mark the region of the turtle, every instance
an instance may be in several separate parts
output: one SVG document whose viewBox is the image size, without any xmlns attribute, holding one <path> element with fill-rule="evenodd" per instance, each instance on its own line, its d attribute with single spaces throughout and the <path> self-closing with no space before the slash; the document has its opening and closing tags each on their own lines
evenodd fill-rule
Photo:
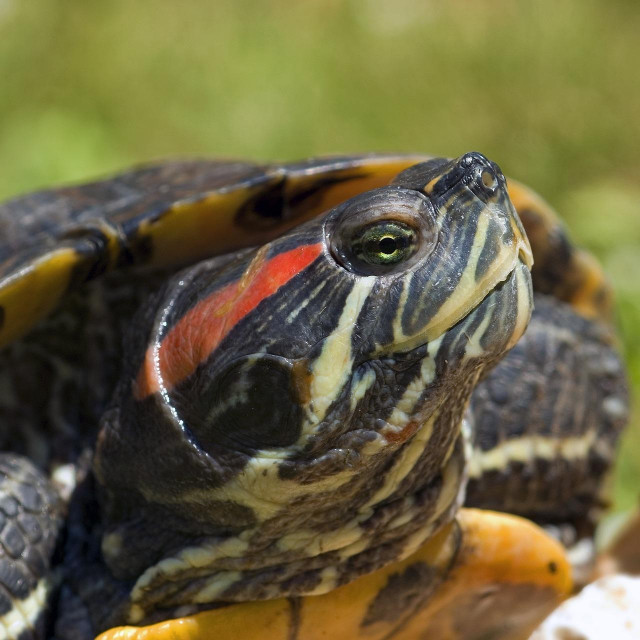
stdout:
<svg viewBox="0 0 640 640">
<path fill-rule="evenodd" d="M 317 638 L 523 638 L 571 589 L 570 564 L 563 545 L 539 526 L 552 527 L 575 540 L 590 536 L 606 500 L 604 485 L 628 411 L 627 384 L 612 329 L 612 292 L 596 260 L 572 244 L 558 218 L 543 200 L 477 151 L 453 159 L 417 154 L 338 156 L 275 165 L 219 160 L 166 161 L 143 166 L 97 182 L 36 192 L 0 205 L 0 415 L 2 419 L 0 469 L 0 636 L 11 638 L 235 638 L 306 640 Z"/>
</svg>

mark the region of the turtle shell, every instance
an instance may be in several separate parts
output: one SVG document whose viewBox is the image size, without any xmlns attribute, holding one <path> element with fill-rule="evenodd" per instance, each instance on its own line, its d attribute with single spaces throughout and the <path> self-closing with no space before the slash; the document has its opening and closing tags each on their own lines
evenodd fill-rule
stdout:
<svg viewBox="0 0 640 640">
<path fill-rule="evenodd" d="M 69 293 L 108 272 L 136 268 L 171 270 L 213 256 L 261 245 L 357 194 L 387 185 L 401 172 L 431 157 L 422 155 L 367 155 L 314 159 L 299 163 L 272 165 L 200 160 L 154 164 L 94 183 L 45 191 L 15 199 L 0 207 L 0 347 L 15 341 L 51 313 Z M 411 639 L 432 630 L 436 637 L 475 638 L 491 632 L 495 638 L 521 638 L 570 591 L 569 567 L 563 549 L 531 524 L 517 518 L 465 508 L 457 520 L 416 553 L 322 596 L 239 604 L 147 627 L 113 629 L 99 636 L 104 640 L 120 638 L 250 638 L 259 627 L 264 638 L 311 640 L 317 637 Z M 534 192 L 511 180 L 508 191 L 530 239 L 535 261 L 532 274 L 535 289 L 571 305 L 577 314 L 608 327 L 611 317 L 611 290 L 596 260 L 573 246 L 557 216 Z M 527 601 L 526 611 L 513 603 Z"/>
</svg>

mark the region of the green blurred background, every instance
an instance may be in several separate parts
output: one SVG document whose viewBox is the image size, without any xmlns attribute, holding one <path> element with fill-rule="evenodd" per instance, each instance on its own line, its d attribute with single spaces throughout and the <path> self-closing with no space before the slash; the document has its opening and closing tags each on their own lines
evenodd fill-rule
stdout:
<svg viewBox="0 0 640 640">
<path fill-rule="evenodd" d="M 636 0 L 108 0 L 0 0 L 0 197 L 55 183 L 77 181 L 154 158 L 191 154 L 262 159 L 296 159 L 317 154 L 389 150 L 454 155 L 476 148 L 499 162 L 505 172 L 535 187 L 563 214 L 574 238 L 600 256 L 617 290 L 620 325 L 636 398 L 640 397 L 640 76 L 640 2 Z M 637 410 L 621 451 L 615 490 L 618 509 L 631 506 L 640 491 L 640 415 Z"/>
</svg>

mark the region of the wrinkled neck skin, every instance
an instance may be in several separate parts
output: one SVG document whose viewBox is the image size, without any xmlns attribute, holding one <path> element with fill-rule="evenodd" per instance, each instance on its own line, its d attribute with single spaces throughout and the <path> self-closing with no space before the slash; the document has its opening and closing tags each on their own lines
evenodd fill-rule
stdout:
<svg viewBox="0 0 640 640">
<path fill-rule="evenodd" d="M 184 497 L 196 513 L 213 512 L 212 525 L 199 523 L 200 531 L 185 532 L 187 514 L 172 523 L 167 507 L 140 506 L 146 522 L 153 524 L 141 527 L 136 519 L 112 526 L 103 541 L 103 553 L 108 559 L 113 545 L 121 559 L 121 547 L 126 535 L 134 546 L 127 562 L 113 564 L 113 574 L 130 579 L 132 567 L 137 573 L 130 595 L 129 623 L 145 623 L 153 612 L 165 612 L 218 602 L 266 599 L 289 595 L 320 594 L 411 553 L 453 517 L 462 500 L 464 457 L 460 434 L 461 418 L 471 391 L 484 366 L 470 361 L 446 382 L 431 385 L 438 348 L 434 344 L 434 355 L 418 359 L 366 363 L 359 368 L 344 393 L 367 387 L 359 403 L 375 416 L 390 384 L 406 385 L 404 405 L 421 408 L 406 413 L 396 408 L 384 422 L 378 418 L 368 425 L 362 420 L 321 455 L 295 463 L 267 457 L 249 460 L 234 482 L 217 490 L 190 492 Z M 251 514 L 246 526 L 228 532 L 216 519 L 216 513 L 235 510 Z M 168 541 L 168 548 L 155 548 L 158 530 L 181 542 Z M 337 412 L 326 418 L 326 424 L 346 419 Z M 260 493 L 252 490 L 257 477 L 260 481 Z"/>
</svg>

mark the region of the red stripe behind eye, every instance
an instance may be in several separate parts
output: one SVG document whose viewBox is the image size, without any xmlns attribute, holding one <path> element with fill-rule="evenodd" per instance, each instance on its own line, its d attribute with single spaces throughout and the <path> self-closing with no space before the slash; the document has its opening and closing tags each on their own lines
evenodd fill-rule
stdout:
<svg viewBox="0 0 640 640">
<path fill-rule="evenodd" d="M 311 264 L 322 252 L 322 243 L 304 245 L 277 255 L 265 262 L 263 251 L 258 253 L 240 280 L 229 284 L 198 303 L 187 312 L 165 336 L 158 347 L 153 346 L 148 349 L 134 386 L 134 397 L 141 399 L 163 388 L 169 390 L 194 372 L 200 363 L 205 361 L 238 322 L 256 308 L 260 302 L 273 294 L 296 275 Z M 157 371 L 154 362 L 157 357 L 159 366 Z"/>
</svg>

